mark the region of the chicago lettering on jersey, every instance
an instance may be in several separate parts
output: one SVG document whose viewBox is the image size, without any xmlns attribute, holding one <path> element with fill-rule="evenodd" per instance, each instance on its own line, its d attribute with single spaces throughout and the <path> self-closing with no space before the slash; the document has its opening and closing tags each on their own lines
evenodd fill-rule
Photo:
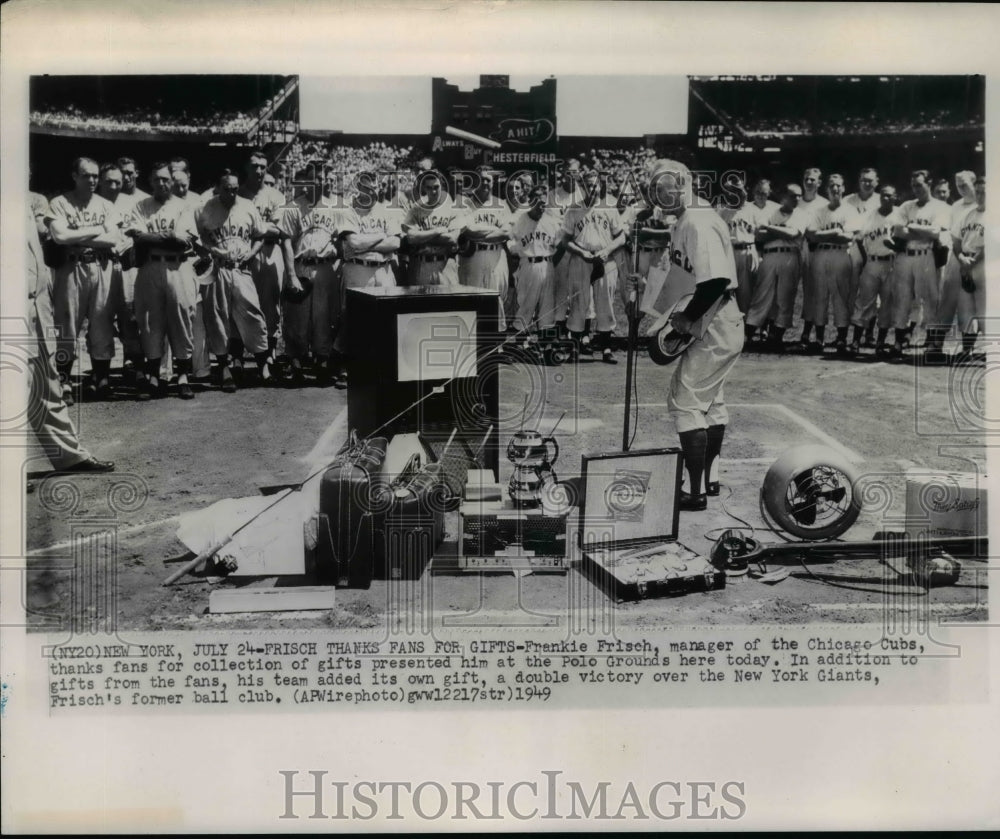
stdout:
<svg viewBox="0 0 1000 839">
<path fill-rule="evenodd" d="M 245 241 L 250 241 L 251 237 L 251 232 L 249 227 L 245 224 L 233 223 L 227 221 L 222 223 L 219 227 L 208 231 L 210 240 L 213 244 L 220 244 L 227 240 L 234 239 L 239 239 Z"/>
</svg>

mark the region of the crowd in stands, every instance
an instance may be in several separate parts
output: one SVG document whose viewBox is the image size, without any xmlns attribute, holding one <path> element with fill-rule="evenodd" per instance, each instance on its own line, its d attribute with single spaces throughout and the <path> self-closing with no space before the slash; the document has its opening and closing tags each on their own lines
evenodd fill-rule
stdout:
<svg viewBox="0 0 1000 839">
<path fill-rule="evenodd" d="M 801 135 L 846 135 L 869 134 L 894 134 L 906 132 L 939 132 L 981 127 L 983 123 L 982 117 L 972 116 L 964 119 L 947 108 L 920 110 L 915 114 L 901 118 L 891 118 L 873 111 L 863 114 L 846 114 L 839 112 L 835 115 L 812 120 L 802 117 L 786 117 L 730 116 L 731 121 L 745 134 L 761 137 L 777 137 Z"/>
<path fill-rule="evenodd" d="M 213 111 L 209 113 L 193 113 L 183 110 L 163 116 L 152 107 L 134 107 L 111 113 L 97 113 L 86 111 L 75 105 L 70 105 L 63 108 L 43 111 L 34 109 L 30 114 L 30 123 L 32 127 L 67 129 L 89 132 L 107 132 L 125 134 L 164 134 L 187 135 L 217 134 L 221 135 L 246 133 L 254 124 L 260 114 L 237 111 Z"/>
</svg>

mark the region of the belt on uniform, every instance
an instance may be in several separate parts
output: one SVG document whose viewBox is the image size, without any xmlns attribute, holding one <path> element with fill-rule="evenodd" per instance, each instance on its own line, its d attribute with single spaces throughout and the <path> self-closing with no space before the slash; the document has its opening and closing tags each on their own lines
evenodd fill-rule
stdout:
<svg viewBox="0 0 1000 839">
<path fill-rule="evenodd" d="M 233 270 L 244 269 L 246 265 L 246 261 L 239 261 L 228 259 L 217 259 L 216 263 L 218 267 Z"/>
<path fill-rule="evenodd" d="M 502 245 L 495 243 L 481 243 L 477 242 L 473 243 L 475 251 L 494 251 L 500 249 Z"/>
<path fill-rule="evenodd" d="M 530 263 L 537 263 L 551 260 L 553 256 L 529 256 L 524 259 Z"/>
<path fill-rule="evenodd" d="M 932 252 L 930 248 L 925 249 L 913 250 L 907 249 L 905 252 L 906 255 L 911 256 L 919 256 L 929 254 Z"/>
<path fill-rule="evenodd" d="M 889 254 L 885 255 L 874 255 L 869 257 L 870 260 L 877 261 L 888 261 L 894 259 L 895 254 Z"/>
<path fill-rule="evenodd" d="M 118 256 L 107 253 L 92 251 L 85 251 L 83 252 L 71 252 L 67 255 L 70 261 L 76 262 L 84 264 L 114 262 L 119 262 Z"/>
<path fill-rule="evenodd" d="M 644 251 L 648 252 L 665 250 L 664 249 L 668 246 L 664 244 L 665 245 L 639 245 L 638 248 L 640 251 Z"/>
<path fill-rule="evenodd" d="M 387 262 L 370 259 L 358 258 L 352 258 L 347 260 L 348 263 L 369 267 L 380 267 L 388 264 Z"/>
<path fill-rule="evenodd" d="M 732 246 L 734 250 L 745 250 L 749 249 L 755 245 L 752 243 L 734 243 Z"/>
<path fill-rule="evenodd" d="M 149 260 L 156 262 L 162 262 L 170 264 L 178 264 L 183 262 L 186 260 L 187 256 L 183 254 L 161 254 L 153 253 L 149 255 Z"/>
<path fill-rule="evenodd" d="M 333 257 L 308 257 L 306 258 L 298 258 L 298 262 L 302 265 L 307 266 L 315 266 L 325 264 L 329 264 L 333 262 L 335 258 Z"/>
<path fill-rule="evenodd" d="M 826 250 L 847 251 L 847 244 L 831 244 L 827 243 L 825 244 L 821 243 L 816 246 L 817 250 Z"/>
<path fill-rule="evenodd" d="M 417 257 L 424 262 L 430 263 L 443 262 L 448 259 L 447 255 L 441 254 L 417 254 Z"/>
<path fill-rule="evenodd" d="M 766 249 L 764 250 L 764 254 L 779 253 L 796 253 L 800 252 L 798 248 L 785 247 L 776 247 L 778 248 Z"/>
</svg>

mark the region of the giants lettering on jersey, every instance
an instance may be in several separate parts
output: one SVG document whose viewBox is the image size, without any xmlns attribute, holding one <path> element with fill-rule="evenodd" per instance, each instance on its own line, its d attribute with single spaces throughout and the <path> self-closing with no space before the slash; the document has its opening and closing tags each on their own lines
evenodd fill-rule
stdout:
<svg viewBox="0 0 1000 839">
<path fill-rule="evenodd" d="M 742 231 L 750 235 L 755 234 L 755 225 L 745 217 L 735 217 L 729 221 L 729 227 L 732 232 Z"/>
<path fill-rule="evenodd" d="M 822 230 L 830 230 L 834 229 L 839 230 L 843 230 L 843 222 L 839 220 L 834 219 L 827 222 L 819 229 Z"/>
<path fill-rule="evenodd" d="M 522 248 L 527 249 L 533 243 L 541 243 L 549 249 L 555 248 L 555 240 L 553 236 L 546 231 L 537 229 L 519 238 L 519 241 Z"/>
<path fill-rule="evenodd" d="M 487 211 L 478 210 L 473 217 L 473 226 L 480 227 L 478 226 L 489 225 L 498 229 L 504 227 L 506 223 L 498 217 L 495 213 Z"/>
<path fill-rule="evenodd" d="M 574 229 L 577 235 L 578 235 L 588 227 L 598 227 L 610 233 L 611 227 L 610 222 L 607 216 L 602 214 L 601 215 L 589 213 L 574 223 Z"/>
<path fill-rule="evenodd" d="M 968 233 L 974 233 L 981 237 L 984 235 L 984 225 L 980 222 L 972 222 L 964 225 L 961 229 L 961 238 L 964 239 Z"/>
<path fill-rule="evenodd" d="M 881 242 L 883 239 L 888 238 L 892 235 L 893 227 L 892 223 L 888 223 L 868 230 L 864 235 L 864 239 L 873 242 Z"/>
</svg>

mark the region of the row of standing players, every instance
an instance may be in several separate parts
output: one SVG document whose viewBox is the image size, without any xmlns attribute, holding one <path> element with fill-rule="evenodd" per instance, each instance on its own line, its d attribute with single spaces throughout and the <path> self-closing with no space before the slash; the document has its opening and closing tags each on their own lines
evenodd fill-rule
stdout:
<svg viewBox="0 0 1000 839">
<path fill-rule="evenodd" d="M 641 275 L 660 262 L 669 244 L 673 218 L 641 202 L 608 202 L 600 193 L 598 173 L 567 167 L 552 194 L 543 182 L 532 186 L 528 209 L 519 211 L 495 196 L 492 172 L 481 170 L 474 191 L 451 200 L 442 178 L 424 172 L 415 192 L 386 194 L 377 175 L 348 199 L 325 188 L 289 201 L 268 182 L 268 158 L 255 152 L 247 162 L 244 181 L 227 171 L 212 191 L 199 197 L 189 191 L 190 171 L 181 158 L 154 166 L 149 178 L 152 195 L 140 191 L 134 160 L 102 165 L 83 157 L 73 165 L 74 190 L 48 202 L 34 195 L 34 213 L 54 265 L 53 306 L 59 336 L 55 356 L 66 400 L 74 399 L 69 377 L 83 325 L 93 373 L 85 389 L 98 399 L 112 396 L 110 368 L 117 333 L 141 400 L 163 396 L 174 365 L 180 397 L 193 398 L 190 379 L 209 375 L 209 353 L 216 357 L 218 382 L 225 391 L 235 390 L 245 351 L 251 351 L 264 382 L 274 382 L 279 337 L 283 339 L 287 382 L 301 382 L 310 356 L 318 379 L 346 388 L 344 310 L 347 287 L 461 283 L 494 289 L 500 299 L 500 329 L 514 329 L 528 351 L 558 345 L 614 363 L 615 293 L 625 294 L 633 258 Z M 832 174 L 821 197 L 821 172 L 812 168 L 773 203 L 768 181 L 757 182 L 749 201 L 740 180 L 727 185 L 740 206 L 718 208 L 730 229 L 739 277 L 737 303 L 746 316 L 747 338 L 783 352 L 797 292 L 802 285 L 804 326 L 799 343 L 806 352 L 819 352 L 831 313 L 841 355 L 856 353 L 873 321 L 879 326 L 876 353 L 902 351 L 921 308 L 927 320 L 928 352 L 938 353 L 957 310 L 967 358 L 984 315 L 982 223 L 986 184 L 964 172 L 955 177 L 961 200 L 950 206 L 932 194 L 927 172 L 913 173 L 914 199 L 897 207 L 895 189 L 879 185 L 874 169 L 862 170 L 857 193 L 844 197 L 844 178 Z M 948 239 L 947 260 L 934 251 Z M 896 330 L 891 348 L 885 341 L 890 327 Z"/>
<path fill-rule="evenodd" d="M 784 186 L 778 203 L 770 201 L 770 183 L 764 179 L 755 185 L 752 198 L 736 209 L 719 209 L 730 226 L 740 281 L 738 300 L 746 316 L 746 337 L 751 346 L 780 353 L 792 348 L 808 353 L 822 353 L 827 324 L 831 321 L 837 332 L 833 344 L 839 357 L 856 357 L 863 346 L 873 346 L 876 357 L 901 357 L 909 345 L 914 327 L 922 321 L 926 331 L 925 361 L 945 363 L 944 342 L 957 317 L 963 347 L 954 360 L 969 361 L 985 315 L 984 217 L 985 213 L 985 179 L 969 171 L 958 172 L 953 179 L 960 198 L 949 205 L 950 184 L 944 180 L 933 182 L 927 170 L 914 170 L 909 181 L 913 198 L 898 204 L 898 192 L 892 185 L 879 185 L 877 172 L 869 167 L 860 172 L 858 191 L 846 196 L 844 176 L 833 173 L 826 178 L 826 196 L 819 195 L 823 173 L 813 167 L 805 171 L 803 183 Z M 789 343 L 783 339 L 793 320 L 793 306 L 801 284 L 803 328 L 797 341 Z"/>
</svg>

